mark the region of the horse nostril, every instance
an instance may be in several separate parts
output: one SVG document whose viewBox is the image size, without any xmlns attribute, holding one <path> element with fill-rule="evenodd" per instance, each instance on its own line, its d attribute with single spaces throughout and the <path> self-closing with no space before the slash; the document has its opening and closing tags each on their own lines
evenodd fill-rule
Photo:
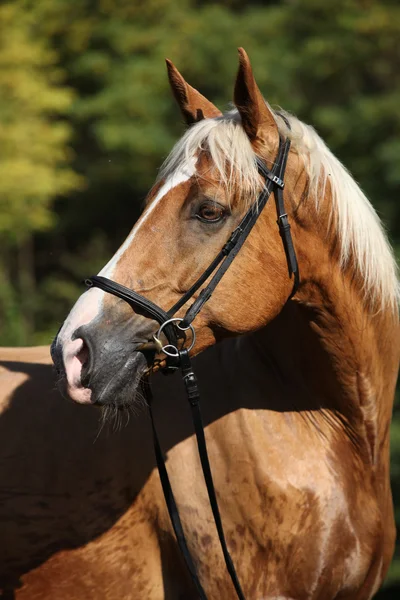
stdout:
<svg viewBox="0 0 400 600">
<path fill-rule="evenodd" d="M 91 369 L 90 360 L 91 354 L 88 346 L 85 340 L 82 338 L 82 345 L 79 351 L 76 355 L 77 360 L 81 363 L 81 382 L 83 386 L 87 387 L 89 382 L 90 375 Z"/>
<path fill-rule="evenodd" d="M 81 363 L 83 369 L 86 365 L 89 358 L 89 350 L 84 340 L 82 340 L 82 346 L 76 356 Z"/>
<path fill-rule="evenodd" d="M 72 340 L 81 342 L 81 344 L 75 355 L 75 359 L 80 363 L 80 376 L 81 384 L 85 387 L 89 387 L 90 376 L 92 371 L 94 355 L 91 336 L 87 326 L 79 326 L 72 335 Z"/>
</svg>

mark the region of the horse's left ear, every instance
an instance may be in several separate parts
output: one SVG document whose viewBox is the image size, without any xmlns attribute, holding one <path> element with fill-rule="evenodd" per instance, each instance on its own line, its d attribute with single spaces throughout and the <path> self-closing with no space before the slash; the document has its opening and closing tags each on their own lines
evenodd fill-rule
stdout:
<svg viewBox="0 0 400 600">
<path fill-rule="evenodd" d="M 274 128 L 278 136 L 277 126 L 273 115 L 270 109 L 266 103 L 259 89 L 254 77 L 249 57 L 243 48 L 239 48 L 239 67 L 235 85 L 234 96 L 234 102 L 238 110 L 242 120 L 242 124 L 250 140 L 254 141 L 263 137 L 262 133 L 265 128 Z"/>
<path fill-rule="evenodd" d="M 223 115 L 221 111 L 194 88 L 187 84 L 183 77 L 170 60 L 166 59 L 169 80 L 173 94 L 184 117 L 185 121 L 188 125 L 199 121 L 205 118 L 211 118 Z"/>
</svg>

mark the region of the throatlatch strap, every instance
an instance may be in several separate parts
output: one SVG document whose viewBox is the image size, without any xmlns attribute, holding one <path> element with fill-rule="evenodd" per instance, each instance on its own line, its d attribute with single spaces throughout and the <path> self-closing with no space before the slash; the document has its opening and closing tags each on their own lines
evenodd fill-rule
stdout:
<svg viewBox="0 0 400 600">
<path fill-rule="evenodd" d="M 285 211 L 283 192 L 282 187 L 276 187 L 274 192 L 277 214 L 277 221 L 286 256 L 288 267 L 289 277 L 294 276 L 294 283 L 290 298 L 294 295 L 297 290 L 300 281 L 299 268 L 291 234 L 291 227 L 289 222 L 287 213 Z M 279 176 L 282 178 L 285 172 L 289 149 L 290 149 L 290 141 L 286 140 L 285 145 L 288 146 L 287 151 L 283 155 L 283 159 L 280 165 Z"/>
</svg>

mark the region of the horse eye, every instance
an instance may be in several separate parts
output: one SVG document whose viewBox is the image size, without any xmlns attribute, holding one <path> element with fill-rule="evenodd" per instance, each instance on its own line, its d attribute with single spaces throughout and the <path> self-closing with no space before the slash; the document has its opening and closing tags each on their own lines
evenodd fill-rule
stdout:
<svg viewBox="0 0 400 600">
<path fill-rule="evenodd" d="M 225 209 L 217 204 L 208 202 L 209 203 L 203 203 L 199 208 L 197 214 L 196 212 L 196 217 L 200 220 L 207 223 L 216 223 L 220 221 L 224 218 L 225 214 Z"/>
</svg>

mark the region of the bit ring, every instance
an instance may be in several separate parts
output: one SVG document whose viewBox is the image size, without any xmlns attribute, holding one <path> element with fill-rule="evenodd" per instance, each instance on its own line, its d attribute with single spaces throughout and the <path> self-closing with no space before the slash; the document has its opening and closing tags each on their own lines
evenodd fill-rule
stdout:
<svg viewBox="0 0 400 600">
<path fill-rule="evenodd" d="M 168 320 L 163 323 L 160 327 L 155 335 L 153 336 L 156 342 L 156 343 L 160 342 L 160 335 L 163 330 L 168 324 L 173 323 L 177 323 L 177 327 L 182 331 L 190 330 L 192 335 L 192 341 L 187 349 L 189 353 L 195 345 L 196 338 L 196 334 L 192 324 L 190 324 L 184 328 L 180 327 L 179 325 L 184 319 L 176 317 Z M 179 356 L 179 350 L 172 344 L 166 344 L 165 346 L 161 346 L 161 351 L 165 353 L 166 355 L 171 357 L 175 357 Z"/>
</svg>

